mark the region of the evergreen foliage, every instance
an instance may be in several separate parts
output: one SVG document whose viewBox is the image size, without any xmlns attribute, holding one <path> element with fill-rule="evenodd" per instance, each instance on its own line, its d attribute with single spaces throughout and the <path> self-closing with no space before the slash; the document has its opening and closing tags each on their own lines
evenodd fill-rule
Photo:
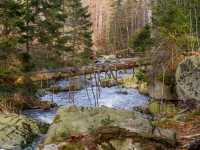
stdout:
<svg viewBox="0 0 200 150">
<path fill-rule="evenodd" d="M 88 10 L 88 7 L 83 7 L 81 1 L 79 0 L 65 0 L 65 6 L 66 6 L 65 10 L 68 17 L 66 21 L 67 23 L 67 25 L 65 29 L 64 38 L 68 40 L 68 42 L 66 45 L 66 51 L 72 52 L 71 53 L 72 62 L 74 62 L 74 57 L 78 55 L 77 54 L 81 57 L 82 60 L 85 59 L 89 58 L 91 52 L 91 48 L 93 44 L 92 41 L 91 37 L 92 31 L 90 31 L 92 24 L 89 20 L 90 15 L 87 10 Z M 62 38 L 60 42 L 64 41 L 63 40 Z"/>
<path fill-rule="evenodd" d="M 153 16 L 152 20 L 153 26 L 157 31 L 158 29 L 161 39 L 161 41 L 167 41 L 172 43 L 173 49 L 178 49 L 174 47 L 176 47 L 180 48 L 180 46 L 182 47 L 187 45 L 183 45 L 188 43 L 188 37 L 190 25 L 189 20 L 189 16 L 186 10 L 186 7 L 181 4 L 180 4 L 173 0 L 161 1 L 163 0 L 158 0 L 158 6 L 154 8 Z"/>
<path fill-rule="evenodd" d="M 0 49 L 3 50 L 10 49 L 19 51 L 18 50 L 25 46 L 26 53 L 29 54 L 31 46 L 35 43 L 42 46 L 47 48 L 48 52 L 53 49 L 53 50 L 59 52 L 65 51 L 72 56 L 72 63 L 75 56 L 82 61 L 88 59 L 91 51 L 92 44 L 91 34 L 93 33 L 90 31 L 92 23 L 89 20 L 90 15 L 87 11 L 88 7 L 83 7 L 81 1 L 82 0 L 56 0 L 58 1 L 50 0 L 7 0 L 7 1 L 0 3 L 0 25 L 1 29 L 0 36 Z"/>
<path fill-rule="evenodd" d="M 144 26 L 135 38 L 134 36 L 133 39 L 130 40 L 130 48 L 134 50 L 135 51 L 141 52 L 145 52 L 145 50 L 149 45 L 153 44 L 153 39 L 151 38 L 151 34 L 150 27 L 148 24 Z"/>
</svg>

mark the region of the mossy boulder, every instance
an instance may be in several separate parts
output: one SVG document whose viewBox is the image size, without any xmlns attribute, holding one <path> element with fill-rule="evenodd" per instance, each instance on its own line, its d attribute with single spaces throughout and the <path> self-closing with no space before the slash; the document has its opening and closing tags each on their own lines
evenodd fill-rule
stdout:
<svg viewBox="0 0 200 150">
<path fill-rule="evenodd" d="M 183 100 L 196 100 L 200 101 L 200 94 L 199 90 L 200 78 L 200 55 L 195 55 L 188 57 L 182 60 L 179 64 L 177 69 L 176 74 L 175 76 L 178 87 L 182 90 L 178 91 L 179 98 L 181 94 L 185 96 L 181 97 L 182 99 Z"/>
<path fill-rule="evenodd" d="M 24 148 L 29 146 L 33 141 L 35 137 L 40 135 L 42 134 L 40 130 L 40 123 L 27 117 L 22 115 L 12 114 L 5 115 L 1 113 L 0 114 L 0 148 L 3 148 L 8 150 L 17 148 L 18 147 Z"/>
<path fill-rule="evenodd" d="M 66 134 L 77 133 L 84 134 L 89 132 L 88 128 L 92 126 L 97 127 L 103 126 L 102 125 L 102 120 L 106 120 L 107 117 L 110 116 L 110 120 L 114 120 L 115 121 L 111 123 L 111 125 L 115 124 L 119 126 L 120 127 L 125 128 L 133 132 L 137 132 L 152 133 L 154 127 L 149 121 L 149 120 L 142 117 L 136 113 L 132 111 L 128 110 L 118 110 L 106 107 L 92 108 L 94 107 L 85 107 L 67 106 L 63 106 L 58 109 L 56 116 L 58 116 L 54 120 L 49 129 L 45 141 L 45 143 L 53 142 L 57 141 L 62 140 L 61 134 L 65 132 Z"/>
<path fill-rule="evenodd" d="M 88 134 L 100 127 L 105 127 L 112 126 L 127 130 L 131 133 L 140 134 L 138 135 L 143 134 L 152 136 L 156 133 L 155 132 L 157 129 L 148 119 L 144 118 L 136 113 L 136 112 L 129 110 L 118 110 L 111 108 L 105 107 L 105 106 L 97 108 L 89 107 L 66 106 L 63 106 L 58 109 L 56 116 L 49 129 L 45 140 L 45 143 L 50 143 L 64 140 L 72 134 Z M 171 136 L 167 135 L 161 135 L 164 137 L 174 140 L 174 134 L 171 134 Z M 114 128 L 115 130 L 118 128 Z M 164 131 L 161 133 L 165 133 Z"/>
</svg>

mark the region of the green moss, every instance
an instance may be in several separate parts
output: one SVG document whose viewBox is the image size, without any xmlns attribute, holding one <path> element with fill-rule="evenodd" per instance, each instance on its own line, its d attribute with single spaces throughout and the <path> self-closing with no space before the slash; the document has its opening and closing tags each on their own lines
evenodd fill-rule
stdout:
<svg viewBox="0 0 200 150">
<path fill-rule="evenodd" d="M 53 124 L 57 122 L 60 118 L 60 115 L 57 114 L 54 118 L 53 122 L 50 124 Z"/>
<path fill-rule="evenodd" d="M 160 104 L 157 102 L 152 102 L 149 106 L 149 112 L 154 115 L 159 113 L 160 111 Z"/>
<path fill-rule="evenodd" d="M 60 136 L 63 138 L 61 139 L 66 139 L 70 136 L 70 132 L 69 131 L 65 131 L 63 132 L 62 132 Z"/>
<path fill-rule="evenodd" d="M 48 132 L 49 126 L 50 125 L 46 124 L 43 123 L 39 125 L 39 129 L 42 134 L 46 134 Z"/>
<path fill-rule="evenodd" d="M 110 150 L 110 148 L 106 145 L 101 145 L 101 148 L 104 150 Z"/>
<path fill-rule="evenodd" d="M 200 108 L 199 108 L 198 109 L 197 108 L 193 114 L 192 112 L 192 116 L 200 116 Z"/>
<path fill-rule="evenodd" d="M 39 144 L 36 146 L 40 149 L 42 149 L 44 146 L 44 144 Z"/>
<path fill-rule="evenodd" d="M 144 82 L 148 82 L 149 81 L 149 77 L 144 73 L 147 73 L 147 70 L 141 70 L 136 74 L 136 79 L 137 77 L 138 81 Z"/>
<path fill-rule="evenodd" d="M 21 145 L 22 148 L 26 148 L 26 147 L 30 146 L 35 138 L 35 135 L 31 134 L 26 137 L 26 141 L 27 143 L 22 142 Z"/>
<path fill-rule="evenodd" d="M 166 119 L 160 122 L 162 123 L 159 124 L 165 125 L 163 126 L 168 127 L 176 125 L 176 122 L 172 120 Z"/>
<path fill-rule="evenodd" d="M 24 103 L 23 102 L 19 102 L 15 104 L 15 108 L 18 110 L 22 110 L 24 107 Z"/>
<path fill-rule="evenodd" d="M 62 148 L 62 150 L 74 150 L 79 149 L 80 150 L 84 150 L 83 144 L 79 141 L 77 142 L 68 142 L 67 145 Z"/>
<path fill-rule="evenodd" d="M 168 74 L 164 74 L 164 84 L 166 85 L 170 85 L 171 83 L 171 76 Z M 160 74 L 156 76 L 156 80 L 163 82 L 163 74 Z"/>
<path fill-rule="evenodd" d="M 8 68 L 0 70 L 0 76 L 5 75 L 9 75 L 13 74 L 14 71 L 11 69 Z"/>
</svg>

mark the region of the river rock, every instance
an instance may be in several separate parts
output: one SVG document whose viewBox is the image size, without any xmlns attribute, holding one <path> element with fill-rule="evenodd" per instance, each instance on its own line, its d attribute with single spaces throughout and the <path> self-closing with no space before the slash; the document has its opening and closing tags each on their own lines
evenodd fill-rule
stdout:
<svg viewBox="0 0 200 150">
<path fill-rule="evenodd" d="M 37 94 L 41 97 L 45 95 L 46 95 L 45 90 L 43 89 L 37 89 Z"/>
<path fill-rule="evenodd" d="M 179 64 L 177 69 L 176 74 L 175 76 L 178 87 L 180 87 L 181 90 L 179 90 L 178 94 L 180 98 L 180 95 L 182 95 L 182 100 L 192 100 L 194 99 L 200 101 L 200 94 L 199 90 L 200 86 L 200 55 L 195 55 L 188 57 L 182 60 Z"/>
<path fill-rule="evenodd" d="M 121 128 L 123 128 L 131 132 L 134 132 L 148 134 L 153 135 L 155 132 L 155 127 L 148 119 L 144 118 L 133 111 L 129 110 L 117 110 L 112 108 L 104 107 L 106 106 L 96 108 L 90 107 L 65 106 L 61 106 L 58 110 L 54 119 L 54 120 L 50 126 L 45 141 L 45 143 L 49 143 L 62 140 L 66 138 L 64 135 L 77 134 L 88 134 L 91 128 L 97 128 L 103 126 L 102 120 L 110 120 L 110 124 L 109 125 L 113 126 L 115 125 Z M 174 139 L 173 135 L 169 138 Z"/>
<path fill-rule="evenodd" d="M 150 97 L 156 100 L 164 99 L 167 100 L 174 100 L 176 99 L 171 92 L 171 87 L 163 84 L 161 81 L 155 80 L 153 81 L 149 81 L 147 85 L 148 95 L 149 93 Z M 163 88 L 163 92 L 162 90 Z"/>
<path fill-rule="evenodd" d="M 18 149 L 26 147 L 33 142 L 34 138 L 37 136 L 41 135 L 41 130 L 40 126 L 38 122 L 31 119 L 25 116 L 21 115 L 13 114 L 5 115 L 1 113 L 0 114 L 0 148 L 8 150 Z"/>
</svg>

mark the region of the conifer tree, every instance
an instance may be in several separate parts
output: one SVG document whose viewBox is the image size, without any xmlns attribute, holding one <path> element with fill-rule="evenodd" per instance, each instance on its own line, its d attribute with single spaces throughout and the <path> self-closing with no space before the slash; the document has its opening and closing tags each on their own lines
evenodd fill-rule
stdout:
<svg viewBox="0 0 200 150">
<path fill-rule="evenodd" d="M 174 56 L 177 52 L 179 50 L 187 48 L 188 44 L 188 38 L 190 25 L 189 22 L 189 15 L 186 10 L 185 6 L 179 3 L 175 0 L 165 0 L 167 1 L 158 0 L 157 3 L 157 7 L 154 9 L 152 21 L 153 22 L 153 26 L 157 31 L 158 29 L 158 35 L 155 36 L 159 37 L 159 42 L 164 44 L 161 45 L 168 45 L 170 46 L 166 49 L 171 51 L 171 56 L 172 64 L 171 66 L 173 70 L 173 64 Z M 165 49 L 167 48 L 162 48 Z"/>
<path fill-rule="evenodd" d="M 136 37 L 132 37 L 132 39 L 130 41 L 130 48 L 131 48 L 135 51 L 143 52 L 144 53 L 146 49 L 149 45 L 153 44 L 153 39 L 151 38 L 151 34 L 150 27 L 147 23 L 147 25 L 145 25 L 137 35 Z"/>
<path fill-rule="evenodd" d="M 36 40 L 40 43 L 44 45 L 52 46 L 56 45 L 57 41 L 61 34 L 60 29 L 63 26 L 61 22 L 67 16 L 61 12 L 61 7 L 62 5 L 61 0 L 56 1 L 50 0 L 27 0 L 21 1 L 9 0 L 2 4 L 1 5 L 1 17 L 0 17 L 2 29 L 1 38 L 1 45 L 11 45 L 13 48 L 20 44 L 26 44 L 26 52 L 29 53 L 30 46 L 33 41 Z"/>
<path fill-rule="evenodd" d="M 21 4 L 21 1 L 17 1 L 9 0 L 2 3 L 0 5 L 0 24 L 1 28 L 0 41 L 0 47 L 10 47 L 15 46 L 19 43 L 19 39 L 21 36 L 21 32 L 20 27 L 24 26 L 24 22 L 22 18 L 24 16 L 24 12 L 20 9 L 23 8 L 23 4 Z"/>
<path fill-rule="evenodd" d="M 66 26 L 65 38 L 69 39 L 68 40 L 68 44 L 66 46 L 66 51 L 72 52 L 71 53 L 72 62 L 74 63 L 74 57 L 78 54 L 81 58 L 88 59 L 90 55 L 92 45 L 93 45 L 91 37 L 92 32 L 90 30 L 92 24 L 91 23 L 89 20 L 90 15 L 88 12 L 88 7 L 83 7 L 81 1 L 82 0 L 65 0 L 66 12 L 66 13 L 68 16 Z"/>
</svg>

